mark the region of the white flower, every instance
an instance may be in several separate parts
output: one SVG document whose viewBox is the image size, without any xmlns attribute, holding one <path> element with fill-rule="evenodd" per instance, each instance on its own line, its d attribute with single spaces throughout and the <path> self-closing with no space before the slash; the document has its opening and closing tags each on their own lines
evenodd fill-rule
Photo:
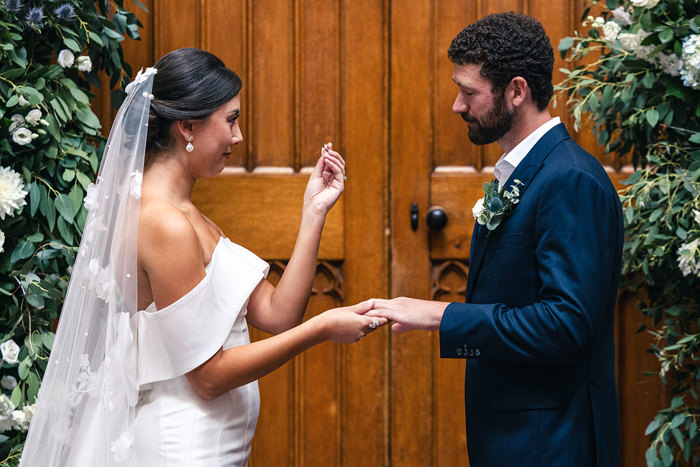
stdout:
<svg viewBox="0 0 700 467">
<path fill-rule="evenodd" d="M 141 172 L 135 171 L 137 172 L 132 172 L 130 179 L 130 193 L 132 197 L 136 199 L 140 199 L 141 195 L 142 176 Z"/>
<path fill-rule="evenodd" d="M 23 107 L 29 106 L 30 104 L 30 102 L 25 99 L 23 95 L 20 94 L 19 99 L 19 105 Z"/>
<path fill-rule="evenodd" d="M 130 94 L 134 87 L 139 84 L 145 82 L 148 78 L 148 77 L 157 73 L 157 69 L 153 67 L 150 67 L 145 69 L 147 70 L 140 69 L 133 81 L 128 84 L 125 89 L 126 94 Z"/>
<path fill-rule="evenodd" d="M 15 407 L 8 396 L 4 394 L 0 394 L 0 433 L 12 430 L 14 427 L 12 412 L 14 411 Z"/>
<path fill-rule="evenodd" d="M 90 183 L 88 186 L 86 195 L 84 198 L 84 204 L 85 208 L 89 211 L 95 209 L 99 207 L 98 188 L 96 184 Z"/>
<path fill-rule="evenodd" d="M 74 55 L 71 51 L 67 49 L 62 49 L 59 53 L 57 61 L 60 66 L 64 68 L 72 67 L 75 59 Z"/>
<path fill-rule="evenodd" d="M 0 252 L 3 252 L 4 250 L 3 245 L 4 247 L 5 237 L 4 233 L 1 229 L 0 232 Z"/>
<path fill-rule="evenodd" d="M 631 3 L 636 7 L 640 7 L 649 9 L 654 7 L 658 4 L 660 0 L 631 0 Z"/>
<path fill-rule="evenodd" d="M 700 89 L 700 35 L 696 34 L 692 34 L 683 39 L 682 44 L 681 67 L 680 74 L 683 84 L 694 89 Z"/>
<path fill-rule="evenodd" d="M 11 169 L 3 166 L 0 170 L 0 219 L 4 220 L 5 215 L 12 215 L 16 209 L 26 204 L 25 197 L 28 193 L 23 190 L 24 186 L 19 174 Z"/>
<path fill-rule="evenodd" d="M 693 210 L 694 218 L 695 222 L 700 225 L 700 210 Z"/>
<path fill-rule="evenodd" d="M 89 56 L 79 56 L 76 61 L 78 70 L 84 72 L 90 72 L 92 69 L 92 65 L 91 60 Z"/>
<path fill-rule="evenodd" d="M 8 130 L 10 132 L 11 132 L 16 128 L 22 126 L 23 126 L 25 121 L 23 116 L 19 114 L 13 114 L 11 117 L 11 122 L 12 122 Z"/>
<path fill-rule="evenodd" d="M 628 26 L 632 24 L 631 15 L 623 6 L 620 6 L 613 10 L 612 9 L 612 14 L 615 20 L 619 21 L 623 25 Z"/>
<path fill-rule="evenodd" d="M 650 34 L 640 28 L 635 34 L 627 33 L 618 34 L 617 38 L 620 42 L 623 48 L 626 50 L 634 53 L 640 47 L 641 41 Z"/>
<path fill-rule="evenodd" d="M 476 219 L 481 215 L 484 210 L 484 198 L 481 198 L 476 202 L 472 209 L 472 214 L 474 218 L 475 219 Z"/>
<path fill-rule="evenodd" d="M 681 70 L 682 64 L 681 59 L 677 55 L 673 54 L 667 55 L 663 53 L 659 52 L 654 57 L 654 61 L 662 68 L 664 72 L 672 76 L 679 76 Z"/>
<path fill-rule="evenodd" d="M 18 357 L 20 350 L 20 348 L 11 338 L 0 345 L 0 351 L 2 355 L 3 360 L 9 364 L 14 364 L 18 363 Z"/>
<path fill-rule="evenodd" d="M 42 114 L 41 110 L 38 109 L 34 109 L 30 111 L 29 112 L 24 120 L 31 125 L 37 125 L 41 119 L 42 118 Z"/>
<path fill-rule="evenodd" d="M 4 388 L 11 391 L 12 390 L 17 386 L 17 381 L 15 377 L 8 375 L 2 377 L 2 379 L 0 379 L 0 385 Z"/>
<path fill-rule="evenodd" d="M 621 29 L 621 26 L 617 22 L 613 21 L 607 21 L 602 28 L 604 39 L 611 48 Z"/>
<path fill-rule="evenodd" d="M 134 442 L 133 436 L 128 432 L 123 432 L 118 438 L 111 443 L 110 448 L 111 452 L 113 453 L 114 459 L 117 463 L 121 463 L 125 461 L 131 457 L 131 453 Z"/>
<path fill-rule="evenodd" d="M 19 127 L 14 130 L 12 136 L 13 140 L 16 144 L 20 145 L 24 145 L 29 144 L 32 140 L 32 132 L 25 127 Z"/>
<path fill-rule="evenodd" d="M 677 260 L 681 271 L 684 277 L 692 274 L 700 277 L 700 238 L 697 238 L 691 242 L 681 245 L 677 252 Z"/>
<path fill-rule="evenodd" d="M 23 411 L 19 410 L 14 410 L 12 413 L 12 418 L 14 429 L 20 431 L 27 431 L 29 426 L 29 421 L 26 415 Z"/>
<path fill-rule="evenodd" d="M 94 289 L 97 296 L 102 300 L 108 302 L 111 300 L 113 291 L 116 287 L 116 282 L 107 268 L 101 268 L 97 259 L 94 258 L 90 260 L 88 267 L 93 279 L 91 285 Z"/>
</svg>

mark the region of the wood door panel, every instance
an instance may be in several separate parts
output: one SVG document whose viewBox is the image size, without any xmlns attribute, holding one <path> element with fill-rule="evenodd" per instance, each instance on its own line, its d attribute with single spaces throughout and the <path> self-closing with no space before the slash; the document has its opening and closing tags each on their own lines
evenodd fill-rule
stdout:
<svg viewBox="0 0 700 467">
<path fill-rule="evenodd" d="M 227 170 L 225 174 L 208 180 L 200 180 L 196 183 L 192 198 L 201 211 L 215 222 L 232 241 L 239 243 L 265 259 L 287 259 L 291 256 L 298 230 L 302 203 L 302 198 L 308 179 L 308 174 L 270 175 L 231 174 L 232 170 Z M 344 258 L 344 201 L 342 196 L 327 217 L 319 251 L 319 259 L 339 260 Z"/>
<path fill-rule="evenodd" d="M 480 172 L 448 171 L 443 172 L 437 171 L 431 175 L 430 194 L 430 205 L 443 207 L 448 217 L 448 223 L 442 230 L 435 232 L 430 231 L 430 256 L 433 261 L 440 259 L 465 259 L 469 257 L 472 233 L 475 221 L 472 215 L 472 208 L 475 202 L 483 196 L 482 184 L 493 179 L 493 173 L 489 171 Z"/>
</svg>

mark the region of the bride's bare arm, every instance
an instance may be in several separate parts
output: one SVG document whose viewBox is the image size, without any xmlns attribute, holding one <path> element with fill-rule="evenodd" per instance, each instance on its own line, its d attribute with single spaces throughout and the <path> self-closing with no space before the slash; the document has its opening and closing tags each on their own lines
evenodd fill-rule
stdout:
<svg viewBox="0 0 700 467">
<path fill-rule="evenodd" d="M 373 307 L 371 302 L 364 302 L 356 305 L 329 310 L 308 320 L 301 324 L 280 334 L 253 343 L 219 351 L 206 362 L 186 375 L 190 383 L 200 396 L 206 399 L 214 398 L 232 389 L 252 382 L 280 367 L 297 355 L 315 345 L 324 341 L 331 341 L 343 343 L 354 343 L 375 329 L 371 319 L 363 314 Z M 380 325 L 387 324 L 384 318 L 373 318 L 379 320 L 374 323 Z"/>
<path fill-rule="evenodd" d="M 269 282 L 263 281 L 254 291 L 249 302 L 247 320 L 255 327 L 271 333 L 277 334 L 299 324 L 302 320 L 311 291 L 313 280 L 315 275 L 319 244 L 324 223 L 327 214 L 344 189 L 345 162 L 337 152 L 331 150 L 324 153 L 315 167 L 308 184 L 305 194 L 299 231 L 293 252 L 277 287 L 273 287 Z"/>
<path fill-rule="evenodd" d="M 363 315 L 372 308 L 372 303 L 365 303 L 354 306 L 330 310 L 276 336 L 253 343 L 219 351 L 200 366 L 185 375 L 193 387 L 203 398 L 213 398 L 236 387 L 249 383 L 272 371 L 303 351 L 325 340 L 347 343 L 355 342 L 374 329 L 375 325 L 382 325 L 387 322 L 382 318 L 374 318 Z M 149 208 L 143 208 L 139 234 L 139 264 L 147 274 L 150 287 L 157 309 L 161 309 L 175 302 L 193 289 L 206 275 L 204 265 L 209 259 L 204 257 L 196 232 L 187 219 L 175 209 L 168 210 L 166 206 L 153 206 L 153 211 Z M 240 310 L 230 310 L 234 313 Z"/>
</svg>

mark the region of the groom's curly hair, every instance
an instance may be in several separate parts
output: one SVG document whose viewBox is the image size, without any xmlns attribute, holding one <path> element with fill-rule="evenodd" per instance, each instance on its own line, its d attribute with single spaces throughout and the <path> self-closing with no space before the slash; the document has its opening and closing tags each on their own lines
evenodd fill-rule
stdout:
<svg viewBox="0 0 700 467">
<path fill-rule="evenodd" d="M 452 42 L 448 50 L 448 56 L 452 62 L 458 65 L 471 64 L 482 64 L 481 75 L 490 80 L 495 90 L 502 91 L 514 77 L 519 76 L 526 80 L 539 110 L 544 110 L 548 105 L 553 94 L 552 78 L 554 59 L 552 46 L 541 23 L 534 18 L 513 12 L 506 12 L 486 16 L 462 30 Z"/>
</svg>

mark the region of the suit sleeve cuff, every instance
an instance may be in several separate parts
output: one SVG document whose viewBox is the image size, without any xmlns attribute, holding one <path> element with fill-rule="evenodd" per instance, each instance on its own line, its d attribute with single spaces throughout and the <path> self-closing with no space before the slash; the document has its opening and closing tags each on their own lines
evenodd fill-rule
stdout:
<svg viewBox="0 0 700 467">
<path fill-rule="evenodd" d="M 468 345 L 465 341 L 464 328 L 467 324 L 469 319 L 469 304 L 452 302 L 448 305 L 443 314 L 439 329 L 440 353 L 440 358 L 451 358 L 466 359 L 477 358 L 481 356 L 481 349 Z"/>
</svg>

